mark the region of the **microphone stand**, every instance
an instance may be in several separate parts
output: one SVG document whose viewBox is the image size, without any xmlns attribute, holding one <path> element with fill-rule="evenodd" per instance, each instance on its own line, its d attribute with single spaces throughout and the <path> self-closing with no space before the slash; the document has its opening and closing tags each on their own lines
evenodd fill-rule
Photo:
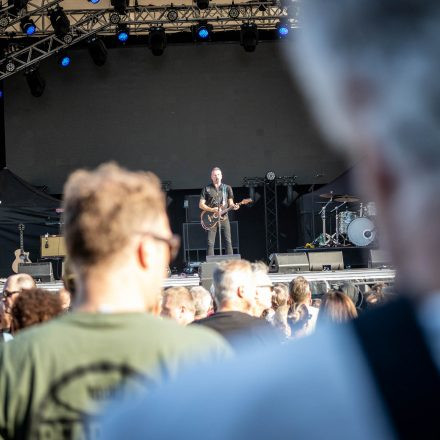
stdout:
<svg viewBox="0 0 440 440">
<path fill-rule="evenodd" d="M 219 208 L 218 216 L 219 214 L 218 225 L 219 243 L 219 254 L 221 257 L 222 253 L 222 243 L 221 224 L 221 206 L 220 201 L 221 197 L 219 195 L 218 197 L 218 210 Z M 222 184 L 220 184 L 219 189 L 220 190 Z M 214 242 L 215 244 L 215 239 Z"/>
</svg>

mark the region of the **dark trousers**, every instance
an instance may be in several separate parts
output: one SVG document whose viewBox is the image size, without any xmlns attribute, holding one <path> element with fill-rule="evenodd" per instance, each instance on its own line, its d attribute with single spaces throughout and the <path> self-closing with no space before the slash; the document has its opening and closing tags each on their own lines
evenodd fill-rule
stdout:
<svg viewBox="0 0 440 440">
<path fill-rule="evenodd" d="M 222 248 L 225 243 L 226 245 L 226 254 L 233 254 L 230 225 L 229 218 L 227 218 L 223 221 L 221 221 L 222 241 Z M 214 248 L 215 240 L 218 228 L 218 225 L 208 231 L 208 244 L 207 255 L 214 255 Z"/>
</svg>

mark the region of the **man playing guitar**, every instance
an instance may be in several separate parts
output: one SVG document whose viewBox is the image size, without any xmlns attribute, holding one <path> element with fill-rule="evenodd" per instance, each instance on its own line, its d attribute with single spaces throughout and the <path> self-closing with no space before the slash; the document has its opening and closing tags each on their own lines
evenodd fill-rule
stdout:
<svg viewBox="0 0 440 440">
<path fill-rule="evenodd" d="M 234 203 L 233 196 L 233 192 L 231 186 L 222 183 L 222 173 L 219 167 L 214 167 L 211 172 L 211 177 L 212 183 L 204 187 L 201 193 L 199 208 L 204 211 L 215 213 L 219 213 L 223 209 L 230 207 L 235 210 L 239 209 L 239 205 Z M 230 225 L 228 216 L 225 214 L 219 224 L 221 228 L 226 245 L 226 254 L 233 254 Z M 208 231 L 208 244 L 207 255 L 214 255 L 214 246 L 218 225 L 217 225 Z"/>
</svg>

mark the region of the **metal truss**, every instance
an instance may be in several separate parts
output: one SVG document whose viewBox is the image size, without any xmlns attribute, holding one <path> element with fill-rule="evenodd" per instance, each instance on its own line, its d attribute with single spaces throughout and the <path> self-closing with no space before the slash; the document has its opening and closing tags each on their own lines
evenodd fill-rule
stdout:
<svg viewBox="0 0 440 440">
<path fill-rule="evenodd" d="M 61 39 L 54 34 L 48 36 L 39 40 L 35 43 L 25 48 L 15 50 L 7 54 L 5 58 L 0 61 L 0 80 L 21 71 L 37 66 L 40 61 L 54 54 L 58 53 L 64 49 L 77 43 L 103 30 L 112 25 L 105 10 L 97 10 L 99 11 L 90 10 L 86 16 L 71 26 L 69 33 Z"/>
<path fill-rule="evenodd" d="M 201 20 L 205 20 L 212 24 L 215 30 L 225 30 L 238 29 L 243 22 L 252 21 L 262 28 L 275 28 L 276 24 L 280 18 L 288 18 L 288 8 L 280 4 L 269 1 L 263 2 L 254 1 L 247 3 L 222 5 L 212 4 L 205 10 L 200 10 L 197 6 L 187 5 L 176 6 L 172 5 L 160 6 L 140 6 L 127 8 L 127 15 L 119 15 L 112 9 L 92 10 L 88 9 L 82 10 L 64 10 L 72 25 L 82 21 L 93 12 L 99 11 L 112 17 L 112 24 L 120 21 L 130 26 L 130 33 L 147 33 L 152 25 L 163 26 L 167 32 L 174 32 L 189 31 L 191 26 Z M 62 2 L 62 0 L 41 0 L 47 4 L 37 9 L 30 10 L 25 14 L 34 20 L 37 27 L 35 37 L 49 34 L 53 32 L 51 25 L 46 12 L 49 7 L 48 3 L 55 4 Z M 0 27 L 0 33 L 12 32 L 17 36 L 25 36 L 19 25 L 20 18 L 10 20 L 6 27 Z M 298 16 L 289 17 L 291 27 L 298 27 Z M 97 29 L 95 31 L 105 34 L 111 33 L 111 29 Z"/>
<path fill-rule="evenodd" d="M 297 3 L 291 0 L 290 6 L 285 6 L 285 0 L 281 3 L 252 1 L 248 3 L 223 5 L 212 4 L 204 11 L 193 5 L 140 6 L 128 7 L 125 15 L 120 15 L 113 9 L 64 10 L 70 22 L 70 32 L 61 39 L 55 35 L 47 13 L 62 2 L 62 0 L 42 0 L 38 3 L 29 1 L 26 9 L 16 12 L 9 6 L 0 10 L 0 39 L 6 42 L 9 46 L 0 62 L 0 80 L 26 69 L 35 68 L 40 61 L 62 50 L 94 35 L 110 35 L 115 33 L 116 26 L 122 23 L 127 25 L 131 34 L 147 34 L 152 26 L 161 26 L 168 32 L 190 32 L 192 26 L 202 20 L 212 25 L 214 31 L 238 30 L 243 22 L 255 22 L 260 29 L 274 29 L 281 18 L 288 21 L 290 28 L 298 27 L 297 8 L 292 14 L 291 7 Z M 32 18 L 38 30 L 31 36 L 26 36 L 20 28 L 20 21 L 25 17 Z"/>
<path fill-rule="evenodd" d="M 264 186 L 265 219 L 266 245 L 266 256 L 269 260 L 270 255 L 279 251 L 278 230 L 277 184 L 276 179 L 270 181 L 266 180 Z"/>
<path fill-rule="evenodd" d="M 44 16 L 42 14 L 50 8 L 54 7 L 64 0 L 40 0 L 40 3 L 33 2 L 29 1 L 26 8 L 20 11 L 15 11 L 12 5 L 1 9 L 0 14 L 0 35 L 8 31 L 9 29 L 13 32 L 22 32 L 19 26 L 19 21 L 26 17 L 33 17 L 36 19 L 35 24 L 38 26 L 42 24 L 38 21 Z"/>
</svg>

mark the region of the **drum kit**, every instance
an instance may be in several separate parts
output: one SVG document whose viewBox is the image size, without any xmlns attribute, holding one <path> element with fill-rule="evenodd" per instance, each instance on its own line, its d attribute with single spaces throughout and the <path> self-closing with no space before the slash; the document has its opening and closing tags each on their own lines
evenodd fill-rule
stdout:
<svg viewBox="0 0 440 440">
<path fill-rule="evenodd" d="M 313 243 L 319 246 L 358 246 L 363 247 L 371 245 L 375 240 L 377 235 L 376 226 L 376 206 L 375 202 L 369 202 L 365 203 L 361 202 L 359 198 L 351 195 L 337 195 L 332 192 L 321 194 L 320 197 L 329 201 L 325 202 L 317 202 L 323 204 L 319 213 L 322 221 L 322 233 L 315 239 Z M 334 216 L 335 231 L 331 236 L 327 231 L 326 220 L 329 213 L 330 215 L 330 222 Z"/>
</svg>

